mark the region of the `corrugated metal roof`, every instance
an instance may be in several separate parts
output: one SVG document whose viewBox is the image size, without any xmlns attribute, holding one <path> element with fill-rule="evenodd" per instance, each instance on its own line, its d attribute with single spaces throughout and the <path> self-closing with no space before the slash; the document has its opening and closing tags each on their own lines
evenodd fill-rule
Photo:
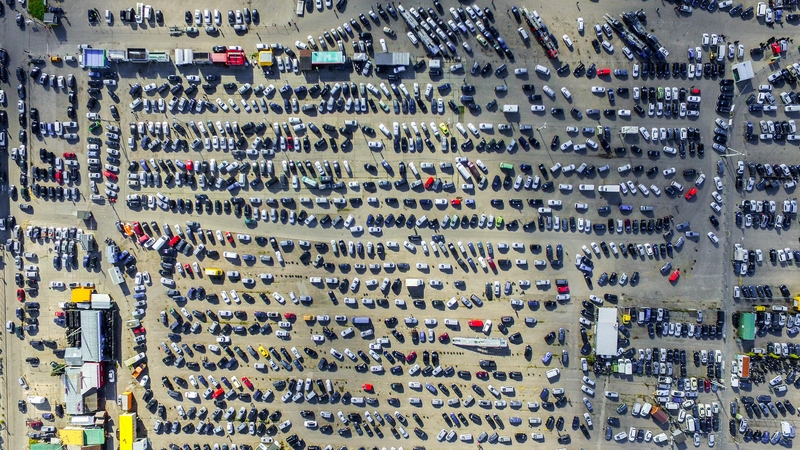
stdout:
<svg viewBox="0 0 800 450">
<path fill-rule="evenodd" d="M 60 450 L 62 449 L 62 445 L 60 444 L 42 443 L 34 443 L 30 445 L 30 449 L 33 450 Z"/>
<path fill-rule="evenodd" d="M 339 51 L 328 51 L 326 52 L 313 52 L 311 55 L 312 60 L 312 64 L 340 64 L 344 62 L 344 55 Z"/>
<path fill-rule="evenodd" d="M 751 312 L 741 314 L 739 321 L 739 337 L 743 340 L 747 340 L 752 341 L 755 337 L 755 323 L 756 319 L 755 314 Z"/>
<path fill-rule="evenodd" d="M 379 53 L 375 54 L 374 60 L 376 65 L 393 66 L 410 65 L 410 53 L 389 52 L 391 53 Z"/>
<path fill-rule="evenodd" d="M 81 366 L 83 363 L 81 349 L 76 347 L 70 347 L 65 349 L 65 362 L 67 366 Z"/>
<path fill-rule="evenodd" d="M 86 445 L 93 445 L 104 444 L 105 440 L 104 430 L 100 428 L 90 428 L 84 430 L 85 442 Z"/>
<path fill-rule="evenodd" d="M 83 66 L 91 68 L 101 68 L 107 66 L 106 51 L 101 49 L 87 48 L 83 50 Z"/>
<path fill-rule="evenodd" d="M 88 310 L 80 311 L 81 317 L 81 348 L 82 358 L 84 362 L 98 362 L 102 360 L 101 345 L 101 323 L 102 319 L 100 311 Z"/>
<path fill-rule="evenodd" d="M 62 382 L 65 388 L 65 413 L 69 415 L 77 415 L 86 414 L 85 405 L 83 401 L 83 396 L 81 392 L 81 367 L 67 367 L 64 374 L 62 377 Z"/>
<path fill-rule="evenodd" d="M 617 352 L 618 339 L 617 320 L 617 308 L 599 308 L 598 319 L 596 329 L 596 354 L 600 356 L 615 356 Z"/>
</svg>

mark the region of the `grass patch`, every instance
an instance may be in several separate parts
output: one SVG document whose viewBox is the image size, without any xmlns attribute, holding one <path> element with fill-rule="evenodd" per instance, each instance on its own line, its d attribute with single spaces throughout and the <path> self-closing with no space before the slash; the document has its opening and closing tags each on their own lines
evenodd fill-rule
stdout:
<svg viewBox="0 0 800 450">
<path fill-rule="evenodd" d="M 44 15 L 47 10 L 44 0 L 32 0 L 28 2 L 28 11 L 31 16 L 36 19 L 40 21 L 44 21 Z"/>
</svg>

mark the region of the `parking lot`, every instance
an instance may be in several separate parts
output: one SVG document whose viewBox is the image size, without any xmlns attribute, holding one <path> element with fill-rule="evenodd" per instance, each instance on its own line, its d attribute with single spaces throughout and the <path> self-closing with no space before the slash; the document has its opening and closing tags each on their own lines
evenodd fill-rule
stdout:
<svg viewBox="0 0 800 450">
<path fill-rule="evenodd" d="M 116 376 L 101 388 L 111 428 L 118 432 L 123 392 L 132 392 L 138 432 L 157 448 L 247 448 L 276 441 L 311 448 L 433 447 L 535 442 L 570 447 L 615 442 L 642 445 L 672 441 L 671 430 L 683 429 L 689 445 L 728 445 L 762 439 L 751 431 L 779 428 L 791 413 L 766 411 L 757 417 L 747 410 L 745 427 L 729 404 L 744 410 L 777 370 L 790 386 L 780 399 L 795 399 L 789 366 L 771 365 L 749 393 L 730 387 L 731 362 L 753 346 L 739 344 L 732 314 L 765 302 L 792 310 L 794 255 L 795 124 L 783 103 L 795 103 L 775 71 L 797 61 L 789 42 L 778 67 L 749 51 L 797 25 L 784 14 L 780 29 L 763 26 L 768 16 L 741 19 L 735 11 L 673 11 L 674 5 L 612 3 L 577 3 L 558 10 L 548 6 L 435 4 L 420 6 L 308 3 L 302 18 L 292 5 L 249 5 L 221 11 L 153 5 L 154 20 L 123 24 L 118 12 L 135 5 L 100 6 L 95 24 L 78 10 L 61 29 L 7 25 L 8 85 L 4 89 L 7 116 L 18 107 L 19 121 L 7 117 L 9 217 L 1 224 L 12 239 L 6 251 L 6 294 L 40 306 L 8 302 L 4 342 L 7 428 L 44 437 L 68 421 L 61 415 L 36 423 L 65 402 L 62 387 L 52 385 L 50 360 L 62 365 L 70 324 L 72 283 L 92 283 L 97 293 L 110 295 L 120 312 L 113 339 L 120 352 L 104 367 Z M 82 69 L 67 59 L 81 43 L 95 48 L 164 50 L 162 41 L 198 52 L 242 51 L 248 66 L 112 63 L 108 69 Z M 665 45 L 667 68 L 640 60 L 621 39 L 618 30 L 638 21 Z M 603 358 L 594 353 L 599 306 L 616 307 L 619 353 Z M 299 70 L 300 51 L 344 49 L 350 68 Z M 443 44 L 440 70 L 426 54 L 425 26 Z M 753 58 L 754 79 L 731 82 L 731 65 Z M 386 51 L 410 54 L 408 65 L 378 65 L 376 55 Z M 275 64 L 264 71 L 254 58 L 266 43 L 274 48 Z M 529 22 L 541 19 L 551 34 L 540 45 Z M 98 250 L 88 253 L 79 241 L 82 234 L 93 234 Z M 30 396 L 47 397 L 46 406 L 10 404 Z M 761 330 L 753 347 L 782 340 Z M 714 40 L 725 46 L 721 61 L 710 59 Z M 108 270 L 119 266 L 125 282 L 115 286 Z M 64 61 L 27 62 L 43 55 L 62 55 Z M 409 37 L 407 21 L 426 24 Z M 5 436 L 21 449 L 24 433 Z M 736 248 L 748 250 L 738 262 Z"/>
</svg>

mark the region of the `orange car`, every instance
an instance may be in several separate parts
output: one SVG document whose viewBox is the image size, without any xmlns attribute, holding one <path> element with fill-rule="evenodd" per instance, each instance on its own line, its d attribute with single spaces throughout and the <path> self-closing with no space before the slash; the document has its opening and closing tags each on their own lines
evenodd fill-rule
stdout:
<svg viewBox="0 0 800 450">
<path fill-rule="evenodd" d="M 131 226 L 129 224 L 125 223 L 123 226 L 124 231 L 127 236 L 132 236 L 133 234 L 133 230 Z"/>
<path fill-rule="evenodd" d="M 670 282 L 674 282 L 679 279 L 680 275 L 680 271 L 679 269 L 675 269 L 677 270 L 673 271 L 669 278 L 669 280 Z"/>
<path fill-rule="evenodd" d="M 686 200 L 689 200 L 696 195 L 697 191 L 698 190 L 694 187 L 692 187 L 685 195 Z"/>
<path fill-rule="evenodd" d="M 232 234 L 228 231 L 226 231 L 225 234 L 226 239 L 229 243 L 233 243 L 233 239 Z"/>
</svg>

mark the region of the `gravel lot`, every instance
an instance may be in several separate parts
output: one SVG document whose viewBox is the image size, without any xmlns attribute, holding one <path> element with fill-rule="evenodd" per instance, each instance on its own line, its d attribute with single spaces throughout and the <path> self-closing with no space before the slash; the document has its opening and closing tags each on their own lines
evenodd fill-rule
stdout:
<svg viewBox="0 0 800 450">
<path fill-rule="evenodd" d="M 80 140 L 69 144 L 65 140 L 29 135 L 29 166 L 45 167 L 36 150 L 43 147 L 60 155 L 63 151 L 77 152 L 81 178 L 76 183 L 82 194 L 80 202 L 31 200 L 32 209 L 23 211 L 18 205 L 24 201 L 11 201 L 10 211 L 21 226 L 89 226 L 75 218 L 75 210 L 91 210 L 95 219 L 93 232 L 100 245 L 108 237 L 136 256 L 138 271 L 150 271 L 153 286 L 147 286 L 147 312 L 142 324 L 147 328 L 147 366 L 155 398 L 166 407 L 166 420 L 178 420 L 177 405 L 215 408 L 211 400 L 178 401 L 167 396 L 160 376 L 246 377 L 260 390 L 273 389 L 275 396 L 266 402 L 227 401 L 225 406 L 281 411 L 281 419 L 264 421 L 266 427 L 291 419 L 293 426 L 272 436 L 281 441 L 296 432 L 308 445 L 362 447 L 401 445 L 408 448 L 465 445 L 457 439 L 447 445 L 434 441 L 442 427 L 474 437 L 493 428 L 484 414 L 496 414 L 501 419 L 495 430 L 501 437 L 543 432 L 546 445 L 555 445 L 559 434 L 570 434 L 570 448 L 604 445 L 605 418 L 616 414 L 618 403 L 602 397 L 603 389 L 623 393 L 621 400 L 629 405 L 651 398 L 656 384 L 655 377 L 598 377 L 589 437 L 571 428 L 571 417 L 583 416 L 580 347 L 581 302 L 590 295 L 617 294 L 619 307 L 672 308 L 674 321 L 695 322 L 697 309 L 710 312 L 721 307 L 727 313 L 724 339 L 649 338 L 644 327 L 632 326 L 631 347 L 681 348 L 689 351 L 722 349 L 727 363 L 741 350 L 730 328 L 731 311 L 751 308 L 749 302 L 732 302 L 734 284 L 786 284 L 793 293 L 799 288 L 787 276 L 794 268 L 766 262 L 758 267 L 755 275 L 736 280 L 729 263 L 734 243 L 766 252 L 795 240 L 794 227 L 778 231 L 737 228 L 732 217 L 743 198 L 768 197 L 780 202 L 794 192 L 736 192 L 734 181 L 737 161 L 793 163 L 793 143 L 743 142 L 739 131 L 744 120 L 757 123 L 762 117 L 750 116 L 744 100 L 771 72 L 766 60 L 752 61 L 757 74 L 751 82 L 736 85 L 730 147 L 743 155 L 722 158 L 711 147 L 715 119 L 714 98 L 719 93 L 717 79 L 638 79 L 633 77 L 579 77 L 571 72 L 579 63 L 632 71 L 617 34 L 610 41 L 616 50 L 595 53 L 590 40 L 594 39 L 594 23 L 602 23 L 605 12 L 615 17 L 632 6 L 629 2 L 577 3 L 558 10 L 549 5 L 526 5 L 536 10 L 559 42 L 560 57 L 555 61 L 545 57 L 538 43 L 522 44 L 517 28 L 523 26 L 507 11 L 513 5 L 499 2 L 480 5 L 494 11 L 495 25 L 517 57 L 513 63 L 482 47 L 471 34 L 467 40 L 475 53 L 467 53 L 459 46 L 460 59 L 443 60 L 444 75 L 431 80 L 427 72 L 408 70 L 401 75 L 409 91 L 416 82 L 423 93 L 428 82 L 435 87 L 445 82 L 453 87 L 442 95 L 434 89 L 433 98 L 443 98 L 446 110 L 441 114 L 431 114 L 431 102 L 425 101 L 429 114 L 365 113 L 298 114 L 207 112 L 205 114 L 146 114 L 140 109 L 131 113 L 129 84 L 160 84 L 170 75 L 219 75 L 222 78 L 215 92 L 199 90 L 196 97 L 240 101 L 238 92 L 223 90 L 222 83 L 273 85 L 278 87 L 344 82 L 389 84 L 385 74 L 371 73 L 368 78 L 352 72 L 322 71 L 265 75 L 259 69 L 188 65 L 178 70 L 171 64 L 118 64 L 119 86 L 114 90 L 121 100 L 117 104 L 104 88 L 98 97 L 102 126 L 117 125 L 121 130 L 119 203 L 91 202 L 85 149 L 88 137 L 103 133 L 89 133 L 85 121 L 88 73 L 71 64 L 48 64 L 41 69 L 48 74 L 67 75 L 70 72 L 78 78 L 77 105 Z M 337 182 L 398 181 L 400 164 L 434 163 L 435 176 L 455 184 L 453 191 L 378 188 L 374 193 L 363 188 L 313 193 L 305 187 L 282 189 L 279 182 L 266 189 L 263 184 L 233 193 L 242 199 L 290 197 L 296 201 L 294 211 L 304 210 L 318 218 L 352 215 L 364 233 L 314 223 L 310 226 L 258 220 L 258 224 L 246 226 L 242 217 L 193 210 L 189 214 L 158 209 L 130 209 L 123 203 L 128 194 L 156 194 L 195 200 L 195 194 L 206 194 L 212 200 L 229 200 L 233 196 L 224 190 L 150 185 L 137 188 L 126 185 L 129 163 L 155 159 L 231 162 L 237 159 L 221 151 L 149 152 L 126 147 L 130 122 L 176 121 L 188 129 L 190 142 L 197 136 L 188 122 L 262 121 L 268 126 L 264 136 L 275 137 L 271 125 L 288 121 L 288 116 L 302 117 L 304 123 L 341 127 L 347 119 L 375 128 L 379 140 L 381 123 L 391 130 L 393 123 L 428 125 L 429 130 L 444 124 L 459 146 L 469 139 L 456 130 L 456 124 L 493 124 L 494 132 L 480 132 L 482 138 L 510 141 L 513 138 L 534 136 L 541 144 L 540 149 L 518 147 L 513 152 L 462 150 L 457 147 L 443 152 L 433 137 L 436 151 L 394 152 L 389 139 L 383 139 L 386 149 L 372 152 L 360 130 L 353 133 L 353 148 L 335 153 L 329 147 L 323 151 L 279 152 L 268 158 L 274 162 L 275 174 L 281 175 L 283 161 L 316 161 L 343 164 L 347 160 L 353 173 L 342 170 Z M 286 339 L 274 335 L 280 326 L 271 319 L 272 332 L 262 335 L 232 335 L 232 347 L 312 348 L 331 362 L 330 348 L 368 351 L 370 341 L 357 336 L 314 344 L 310 336 L 323 333 L 323 323 L 303 320 L 303 316 L 370 316 L 376 337 L 387 336 L 391 344 L 383 349 L 411 353 L 438 352 L 441 366 L 471 372 L 470 378 L 408 375 L 409 364 L 402 363 L 402 375 L 392 375 L 384 356 L 381 363 L 388 371 L 382 374 L 359 374 L 348 356 L 333 371 L 319 371 L 316 360 L 304 354 L 303 371 L 259 371 L 253 365 L 266 362 L 262 356 L 239 358 L 239 368 L 195 371 L 164 365 L 160 342 L 170 343 L 169 330 L 159 323 L 159 316 L 174 306 L 176 309 L 245 311 L 247 320 L 231 319 L 231 325 L 255 323 L 255 311 L 293 313 L 297 315 Z M 314 9 L 298 19 L 294 4 L 237 6 L 258 7 L 262 22 L 237 35 L 224 18 L 220 36 L 169 37 L 168 25 L 184 27 L 183 8 L 153 5 L 163 10 L 165 26 L 127 26 L 116 19 L 113 26 L 87 24 L 83 8 L 65 6 L 68 20 L 64 27 L 49 30 L 30 24 L 21 32 L 14 24 L 10 9 L 2 19 L 8 25 L 0 30 L 11 56 L 9 82 L 15 84 L 14 67 L 33 67 L 27 63 L 30 56 L 75 55 L 77 44 L 90 43 L 94 48 L 146 48 L 171 52 L 174 47 L 208 50 L 215 45 L 241 45 L 249 57 L 257 43 L 281 43 L 294 49 L 294 41 L 315 38 L 373 6 L 351 0 L 343 11 Z M 118 288 L 105 280 L 109 266 L 101 256 L 102 271 L 55 270 L 52 264 L 52 242 L 34 243 L 25 239 L 24 251 L 38 254 L 42 287 L 37 296 L 29 298 L 43 304 L 39 333 L 23 340 L 3 335 L 5 375 L 4 404 L 10 448 L 22 448 L 27 419 L 39 418 L 43 411 L 29 408 L 25 415 L 17 411 L 14 401 L 25 397 L 15 380 L 24 373 L 31 389 L 26 395 L 48 395 L 52 404 L 63 401 L 61 387 L 51 383 L 49 350 L 37 351 L 26 342 L 31 339 L 54 339 L 64 346 L 64 331 L 50 320 L 59 302 L 67 300 L 65 292 L 46 289 L 49 281 L 95 282 L 98 292 L 111 294 L 120 309 L 121 321 L 129 319 L 135 303 L 132 277 Z M 202 286 L 208 294 L 235 291 L 245 300 L 240 305 L 190 299 L 186 304 L 172 302 L 159 281 L 159 257 L 117 232 L 116 222 L 180 225 L 184 230 L 186 221 L 198 221 L 203 230 L 230 232 L 254 237 L 250 242 L 219 242 L 215 236 L 193 242 L 220 252 L 219 258 L 179 256 L 179 262 L 240 272 L 242 278 L 255 278 L 255 285 L 175 274 L 176 288 L 185 296 L 190 287 Z M 675 284 L 668 281 L 669 271 L 662 275 L 663 258 L 594 255 L 594 282 L 589 286 L 571 263 L 593 242 L 646 244 L 666 241 L 656 233 L 546 231 L 534 226 L 530 231 L 520 226 L 539 217 L 531 199 L 562 201 L 561 209 L 554 209 L 553 215 L 567 220 L 572 217 L 605 224 L 607 219 L 654 219 L 672 216 L 672 227 L 689 220 L 700 238 L 690 239 L 666 259 L 682 274 Z M 686 49 L 700 45 L 702 33 L 726 33 L 728 42 L 740 41 L 748 50 L 771 37 L 789 34 L 789 30 L 771 30 L 753 19 L 740 22 L 724 13 L 696 11 L 690 16 L 677 16 L 669 3 L 638 3 L 648 17 L 647 28 L 668 45 L 669 61 L 686 61 Z M 139 436 L 149 436 L 154 448 L 168 447 L 169 443 L 231 443 L 256 445 L 260 436 L 222 433 L 213 437 L 196 433 L 157 434 L 152 431 L 157 415 L 143 400 L 144 390 L 120 363 L 116 382 L 102 388 L 115 428 L 118 393 L 132 389 L 140 419 Z M 587 109 L 633 109 L 634 86 L 696 87 L 702 90 L 700 117 L 639 117 L 635 113 L 630 117 L 593 117 L 585 113 Z M 354 433 L 350 438 L 304 429 L 300 410 L 313 410 L 319 424 L 340 427 L 336 412 L 397 411 L 408 417 L 408 438 L 395 445 L 389 426 L 379 427 L 384 436 Z M 405 318 L 414 317 L 424 329 L 423 319 L 436 319 L 435 335 L 474 337 L 484 334 L 467 326 L 469 319 L 492 320 L 491 338 L 521 333 L 508 351 L 491 356 L 438 341 L 414 345 Z M 646 143 L 641 135 L 621 136 L 622 127 L 698 127 L 706 150 L 704 155 L 647 157 L 646 150 L 660 150 L 674 142 Z M 377 406 L 280 401 L 284 392 L 272 384 L 280 379 L 329 379 L 342 396 L 344 393 L 377 398 Z M 440 383 L 452 390 L 453 383 L 465 396 L 481 399 L 471 386 L 515 386 L 515 395 L 503 395 L 501 399 L 521 401 L 521 408 L 448 407 L 430 405 L 433 398 L 446 400 L 457 395 L 410 390 L 409 381 Z M 506 226 L 431 229 L 383 226 L 382 234 L 372 235 L 366 231 L 368 215 L 425 216 L 441 220 L 446 215 L 503 217 Z M 430 247 L 435 235 L 456 246 L 492 242 L 496 259 L 510 259 L 510 266 L 484 270 L 477 259 L 481 252 L 467 250 L 476 266 L 463 270 L 449 251 L 426 254 L 418 244 L 411 253 L 402 244 L 418 233 Z M 554 136 L 577 143 L 582 134 L 568 134 L 566 127 L 610 127 L 610 148 L 627 147 L 626 152 L 548 150 Z M 27 108 L 37 107 L 43 121 L 66 121 L 67 94 L 29 81 Z M 513 188 L 515 176 L 543 176 L 537 166 L 549 168 L 555 164 L 609 166 L 608 173 L 585 175 L 557 173 L 548 175 L 555 185 L 552 191 Z M 438 163 L 454 162 L 457 157 L 480 160 L 488 167 L 487 187 L 464 192 L 458 171 L 442 171 Z M 332 240 L 363 244 L 396 241 L 401 245 L 397 251 L 388 248 L 384 257 L 316 251 L 313 244 Z M 410 53 L 412 62 L 424 59 L 423 51 L 405 37 L 405 25 L 394 19 L 388 24 L 398 36 L 385 36 L 381 25 L 372 25 L 376 50 L 384 38 L 390 51 Z M 578 184 L 611 185 L 631 180 L 634 184 L 656 185 L 662 194 L 586 194 L 578 189 Z M 728 403 L 740 395 L 732 388 L 701 395 L 699 403 L 719 402 L 721 423 L 716 445 L 732 445 L 725 424 L 729 417 Z M 663 190 L 674 179 L 687 189 L 694 185 L 694 177 L 683 177 L 684 169 L 706 174 L 705 182 L 690 202 L 681 195 L 671 199 Z M 522 380 L 477 380 L 478 359 L 495 359 L 499 370 L 522 372 Z M 424 278 L 426 286 L 421 290 L 398 289 L 384 293 L 366 286 L 368 280 Z M 542 389 L 562 387 L 568 399 L 553 410 L 527 410 L 528 402 L 539 402 Z M 460 105 L 460 86 L 466 82 L 476 87 L 475 102 L 482 107 L 480 115 L 467 109 L 457 113 L 447 106 L 448 99 Z M 354 293 L 309 283 L 309 277 L 337 277 L 351 281 L 358 276 L 362 285 Z M 264 264 L 260 256 L 277 256 L 272 246 L 255 238 L 293 239 L 295 247 L 283 251 L 284 264 Z M 482 307 L 435 308 L 432 302 L 475 294 L 485 300 Z M 642 280 L 636 285 L 599 285 L 597 279 L 602 272 L 632 275 L 637 270 Z M 719 161 L 723 161 L 723 203 L 719 214 L 708 208 Z M 563 245 L 563 267 L 536 267 L 532 261 L 545 258 L 546 246 Z M 543 303 L 556 297 L 555 278 L 569 279 L 571 301 L 547 309 Z M 441 413 L 474 411 L 482 420 L 458 427 L 447 426 Z M 183 334 L 177 343 L 216 345 L 216 337 L 205 331 L 211 321 L 202 323 L 201 332 Z M 409 263 L 409 270 L 351 269 L 343 274 L 338 264 Z M 661 432 L 651 419 L 621 416 L 621 426 L 613 434 L 633 427 Z M 499 78 L 493 71 L 483 76 L 471 76 L 469 69 L 475 61 L 495 67 L 508 63 L 508 75 Z M 630 95 L 617 95 L 616 105 L 610 106 L 607 97 L 592 93 L 591 86 L 628 87 Z M 123 328 L 119 334 L 120 362 L 134 354 L 133 333 Z M 513 281 L 512 292 L 485 298 L 485 283 Z M 474 199 L 474 206 L 420 205 L 421 199 Z M 503 161 L 514 165 L 509 186 L 491 186 L 495 176 L 505 177 L 499 166 Z M 299 202 L 304 197 L 348 200 L 345 208 Z M 486 106 L 494 98 L 498 104 L 519 104 L 520 114 L 505 115 Z M 13 86 L 5 86 L 7 112 L 12 115 L 19 96 Z M 513 309 L 509 299 L 540 300 L 541 308 Z M 564 344 L 547 344 L 544 336 L 563 327 L 567 334 Z M 543 423 L 551 416 L 565 418 L 563 430 L 547 431 Z M 7 180 L 19 188 L 20 166 L 10 161 Z M 335 265 L 331 272 L 310 265 L 317 253 Z M 9 119 L 10 148 L 18 146 L 18 121 Z M 253 263 L 223 258 L 222 251 L 255 256 Z M 289 292 L 314 298 L 311 306 L 290 303 Z M 120 9 L 135 5 L 86 3 L 86 7 L 108 8 L 117 16 Z M 195 352 L 187 361 L 200 362 L 202 355 L 215 362 L 222 356 L 211 352 Z M 301 239 L 311 242 L 311 261 L 301 262 Z M 617 171 L 626 165 L 658 168 L 651 176 L 644 171 Z M 544 372 L 558 366 L 562 376 L 550 384 Z M 751 425 L 775 428 L 775 419 L 751 420 Z M 13 320 L 17 303 L 8 301 L 4 320 Z M 330 133 L 305 130 L 312 144 Z M 538 63 L 550 68 L 551 76 L 543 77 L 532 70 Z M 689 363 L 688 376 L 704 377 L 705 371 Z M 530 102 L 519 94 L 542 93 L 543 101 Z M 108 109 L 114 103 L 122 114 L 119 121 L 113 121 Z M 504 333 L 497 329 L 503 315 L 513 320 Z M 529 417 L 540 417 L 543 425 L 531 428 L 524 423 Z M 458 319 L 461 329 L 444 327 L 444 318 Z M 385 304 L 369 307 L 362 300 L 387 298 Z M 450 73 L 450 64 L 462 63 L 468 72 Z M 551 280 L 549 289 L 536 289 L 535 279 Z M 587 25 L 583 36 L 577 32 L 577 17 L 582 17 Z M 721 240 L 715 245 L 702 235 L 712 230 Z M 42 358 L 38 368 L 24 362 L 30 355 Z M 560 350 L 569 350 L 569 364 L 559 363 Z M 16 295 L 16 286 L 10 281 L 5 292 L 9 299 Z M 540 358 L 549 350 L 556 357 L 546 366 Z M 545 113 L 531 113 L 530 104 L 544 104 Z M 13 263 L 3 267 L 7 281 L 13 279 Z M 514 76 L 513 68 L 528 67 L 528 76 Z M 443 1 L 446 23 L 450 16 L 447 10 L 460 5 Z M 568 113 L 573 106 L 584 113 L 580 121 Z M 272 273 L 274 282 L 262 283 L 258 274 Z M 393 317 L 401 321 L 396 327 L 386 327 L 384 320 Z M 549 111 L 553 107 L 565 108 L 565 115 L 555 117 Z M 632 204 L 633 211 L 623 215 L 618 207 L 621 204 Z M 574 49 L 569 49 L 559 37 L 569 34 Z M 332 321 L 329 327 L 337 334 L 346 327 Z M 552 100 L 542 91 L 546 84 L 556 92 Z M 406 336 L 403 343 L 391 335 L 392 328 Z M 652 215 L 641 214 L 639 206 L 653 206 Z M 412 430 L 418 426 L 428 434 L 421 440 Z M 630 151 L 634 144 L 646 151 L 641 157 Z M 422 406 L 412 406 L 408 397 L 421 397 Z M 374 393 L 363 393 L 362 384 L 371 382 Z M 511 132 L 500 132 L 497 125 L 511 123 Z M 564 75 L 555 71 L 562 63 L 571 67 Z M 414 198 L 418 206 L 404 206 L 403 198 Z M 335 414 L 330 422 L 319 415 L 323 410 Z M 792 51 L 781 62 L 794 63 L 797 60 Z M 714 228 L 707 217 L 714 214 L 721 222 Z M 511 207 L 510 199 L 522 199 L 522 208 Z M 588 203 L 588 211 L 575 210 L 575 203 Z M 611 206 L 611 214 L 598 214 L 598 207 Z M 523 93 L 522 84 L 534 84 L 535 91 Z M 569 101 L 558 90 L 565 86 L 572 95 Z M 277 303 L 271 294 L 280 293 L 287 304 Z M 533 286 L 521 290 L 519 280 L 529 280 Z M 664 177 L 662 170 L 675 167 L 675 175 Z M 452 271 L 441 271 L 437 264 L 452 264 Z M 380 161 L 385 160 L 394 170 L 387 174 Z M 524 358 L 526 344 L 532 347 L 532 358 Z M 522 425 L 511 425 L 511 417 L 522 417 Z M 531 173 L 520 170 L 520 163 L 532 165 Z M 559 189 L 558 184 L 572 184 L 572 192 Z M 338 303 L 330 302 L 327 291 L 335 292 Z M 507 86 L 507 93 L 495 93 L 495 86 Z M 412 304 L 412 299 L 425 299 L 422 308 Z M 530 327 L 524 321 L 531 316 L 539 322 Z M 422 182 L 434 172 L 419 171 Z M 355 305 L 345 305 L 344 297 L 357 299 Z M 374 164 L 378 171 L 370 173 L 364 163 Z M 516 259 L 527 259 L 527 266 L 514 265 Z M 430 286 L 429 280 L 442 280 L 441 287 Z M 417 263 L 429 264 L 429 270 L 416 269 Z M 395 299 L 405 299 L 406 308 L 398 307 Z M 352 56 L 351 38 L 343 44 Z M 399 399 L 399 406 L 388 403 L 390 396 Z M 508 224 L 517 221 L 520 229 L 510 230 Z M 333 132 L 340 147 L 345 138 Z M 396 205 L 387 204 L 386 198 L 398 198 Z M 491 200 L 502 200 L 502 207 L 492 206 Z M 417 413 L 422 424 L 416 424 L 411 414 Z M 531 252 L 531 245 L 541 245 L 541 251 Z M 531 131 L 520 132 L 522 125 L 531 125 Z M 318 104 L 318 97 L 300 103 Z M 182 426 L 199 420 L 180 420 Z M 66 425 L 63 418 L 55 421 L 58 426 Z M 409 183 L 416 179 L 409 169 Z M 784 120 L 780 111 L 773 119 Z M 487 392 L 483 399 L 496 400 Z M 793 387 L 787 397 L 795 399 Z"/>
</svg>

